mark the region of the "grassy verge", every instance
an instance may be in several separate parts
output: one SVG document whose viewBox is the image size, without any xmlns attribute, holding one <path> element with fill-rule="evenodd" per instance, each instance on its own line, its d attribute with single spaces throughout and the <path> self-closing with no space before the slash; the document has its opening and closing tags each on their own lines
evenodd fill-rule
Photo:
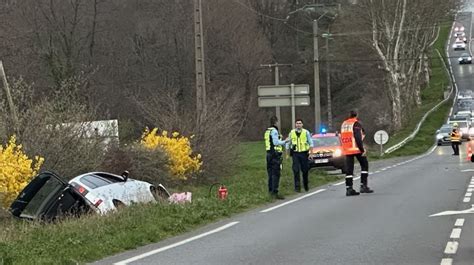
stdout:
<svg viewBox="0 0 474 265">
<path fill-rule="evenodd" d="M 229 190 L 229 198 L 225 201 L 220 201 L 213 196 L 209 197 L 209 186 L 188 188 L 193 192 L 193 202 L 186 205 L 136 205 L 106 216 L 90 216 L 78 219 L 67 220 L 61 223 L 44 225 L 20 222 L 6 219 L 0 222 L 0 264 L 31 264 L 33 260 L 35 264 L 73 264 L 94 261 L 110 255 L 180 234 L 206 224 L 258 206 L 272 202 L 267 193 L 267 176 L 266 172 L 264 146 L 263 142 L 248 142 L 239 145 L 241 156 L 235 172 L 223 180 Z M 291 161 L 287 158 L 284 162 L 280 188 L 283 195 L 293 195 L 293 178 L 291 172 Z M 309 186 L 313 187 L 341 179 L 340 177 L 327 175 L 319 171 L 311 170 Z M 216 195 L 214 190 L 211 195 Z"/>
<path fill-rule="evenodd" d="M 443 64 L 446 59 L 445 49 L 446 41 L 449 37 L 450 29 L 450 25 L 441 27 L 439 36 L 433 47 L 430 60 L 431 70 L 431 76 L 429 85 L 421 91 L 422 105 L 418 108 L 404 128 L 392 136 L 386 146 L 387 148 L 400 142 L 411 134 L 422 117 L 427 112 L 436 105 L 443 99 L 445 90 L 449 83 L 449 76 Z M 384 155 L 383 158 L 388 158 L 398 156 L 403 156 L 420 154 L 428 150 L 434 143 L 435 132 L 445 121 L 452 102 L 449 100 L 436 110 L 430 114 L 422 125 L 418 133 L 413 140 L 401 148 L 387 155 Z M 381 159 L 377 154 L 371 154 L 369 158 L 376 159 Z M 440 58 L 436 50 L 440 52 L 443 58 Z"/>
</svg>

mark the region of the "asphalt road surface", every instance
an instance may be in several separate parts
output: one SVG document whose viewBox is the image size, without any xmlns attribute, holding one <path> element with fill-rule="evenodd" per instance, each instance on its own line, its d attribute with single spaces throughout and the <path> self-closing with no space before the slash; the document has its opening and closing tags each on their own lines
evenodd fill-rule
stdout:
<svg viewBox="0 0 474 265">
<path fill-rule="evenodd" d="M 298 196 L 215 223 L 193 232 L 105 259 L 94 264 L 305 264 L 375 264 L 474 264 L 474 236 L 472 214 L 429 216 L 444 211 L 469 209 L 474 202 L 471 198 L 474 187 L 474 164 L 466 160 L 465 144 L 462 144 L 460 157 L 453 156 L 450 146 L 435 147 L 423 156 L 371 163 L 369 182 L 375 193 L 346 198 L 344 183 L 340 182 L 316 189 Z M 474 65 L 459 65 L 456 57 L 463 52 L 450 50 L 450 56 L 455 77 L 460 90 L 471 89 L 473 81 Z M 465 25 L 467 36 L 471 38 L 471 13 L 459 13 L 458 20 Z M 355 181 L 355 188 L 359 186 L 359 181 Z"/>
</svg>

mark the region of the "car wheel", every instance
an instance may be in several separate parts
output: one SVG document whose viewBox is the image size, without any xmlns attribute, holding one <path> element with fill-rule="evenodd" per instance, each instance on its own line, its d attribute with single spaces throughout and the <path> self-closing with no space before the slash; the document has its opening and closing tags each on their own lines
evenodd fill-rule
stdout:
<svg viewBox="0 0 474 265">
<path fill-rule="evenodd" d="M 168 200 L 169 195 L 167 191 L 161 187 L 160 186 L 156 187 L 151 185 L 150 190 L 153 196 L 157 202 L 164 202 Z"/>
<path fill-rule="evenodd" d="M 116 209 L 121 209 L 125 207 L 125 204 L 119 200 L 114 199 L 113 202 L 114 205 Z"/>
</svg>

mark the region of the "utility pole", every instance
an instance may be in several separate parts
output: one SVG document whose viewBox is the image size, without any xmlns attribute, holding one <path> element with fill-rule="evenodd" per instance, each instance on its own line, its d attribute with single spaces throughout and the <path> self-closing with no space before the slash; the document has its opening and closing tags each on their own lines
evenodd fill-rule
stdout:
<svg viewBox="0 0 474 265">
<path fill-rule="evenodd" d="M 18 133 L 18 119 L 16 111 L 11 94 L 9 85 L 8 84 L 2 61 L 0 59 L 0 76 L 1 76 L 6 95 L 9 106 L 12 119 L 13 127 L 15 133 Z"/>
<path fill-rule="evenodd" d="M 259 66 L 264 67 L 275 68 L 274 72 L 275 76 L 275 85 L 279 85 L 279 67 L 282 66 L 286 66 L 290 67 L 293 65 L 291 64 L 283 64 L 276 63 L 272 64 L 262 64 Z M 275 107 L 275 114 L 278 120 L 278 122 L 277 126 L 281 129 L 281 112 L 280 107 Z"/>
<path fill-rule="evenodd" d="M 319 133 L 320 129 L 321 121 L 320 98 L 320 91 L 319 68 L 319 63 L 318 40 L 318 20 L 313 20 L 313 54 L 314 58 L 313 62 L 314 68 L 314 106 L 315 104 L 314 111 L 314 118 L 315 124 L 314 123 L 315 133 Z"/>
<path fill-rule="evenodd" d="M 202 19 L 202 0 L 194 0 L 194 14 L 195 56 L 195 68 L 196 90 L 196 108 L 197 122 L 200 123 L 206 114 L 206 90 L 205 69 L 204 46 L 204 41 Z"/>
<path fill-rule="evenodd" d="M 331 98 L 330 79 L 330 70 L 329 49 L 329 40 L 331 36 L 331 34 L 330 33 L 326 33 L 321 35 L 326 39 L 326 74 L 327 94 L 327 105 L 328 125 L 328 129 L 331 130 L 332 128 L 332 102 Z"/>
</svg>

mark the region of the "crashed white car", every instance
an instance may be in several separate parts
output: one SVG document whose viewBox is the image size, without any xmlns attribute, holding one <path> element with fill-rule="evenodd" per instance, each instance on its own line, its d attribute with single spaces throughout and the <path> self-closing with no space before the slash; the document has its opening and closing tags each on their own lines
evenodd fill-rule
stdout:
<svg viewBox="0 0 474 265">
<path fill-rule="evenodd" d="M 24 219 L 50 221 L 65 216 L 78 216 L 85 213 L 94 212 L 101 214 L 114 210 L 122 206 L 130 205 L 134 203 L 143 203 L 161 201 L 167 201 L 169 194 L 164 186 L 160 184 L 156 187 L 148 182 L 141 181 L 128 178 L 128 172 L 124 172 L 121 176 L 110 173 L 102 172 L 91 172 L 80 175 L 67 182 L 57 175 L 51 172 L 43 172 L 34 178 L 22 191 L 10 207 L 10 212 L 16 217 Z"/>
</svg>

